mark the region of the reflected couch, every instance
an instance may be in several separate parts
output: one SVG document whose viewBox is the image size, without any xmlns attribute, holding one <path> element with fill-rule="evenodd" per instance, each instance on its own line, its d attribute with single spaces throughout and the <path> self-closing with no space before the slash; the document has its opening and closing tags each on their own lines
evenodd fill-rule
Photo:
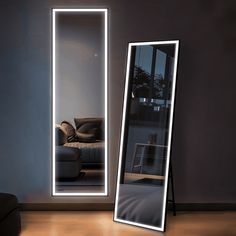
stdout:
<svg viewBox="0 0 236 236">
<path fill-rule="evenodd" d="M 63 146 L 67 148 L 79 149 L 80 153 L 79 157 L 82 167 L 82 168 L 93 167 L 100 167 L 104 165 L 104 118 L 74 118 L 75 128 L 71 123 L 67 121 L 60 122 L 62 123 L 56 126 L 56 146 Z"/>
</svg>

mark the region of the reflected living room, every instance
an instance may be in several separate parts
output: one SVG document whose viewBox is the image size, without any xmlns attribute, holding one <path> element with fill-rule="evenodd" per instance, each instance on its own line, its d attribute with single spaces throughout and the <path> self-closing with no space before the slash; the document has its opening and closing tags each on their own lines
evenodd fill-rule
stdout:
<svg viewBox="0 0 236 236">
<path fill-rule="evenodd" d="M 102 13 L 64 12 L 58 12 L 56 16 L 55 39 L 56 64 L 55 77 L 55 170 L 55 178 L 56 192 L 63 193 L 100 193 L 104 192 L 104 171 L 105 149 L 105 95 L 104 86 L 105 82 L 104 77 L 104 31 L 103 27 L 104 21 Z"/>
</svg>

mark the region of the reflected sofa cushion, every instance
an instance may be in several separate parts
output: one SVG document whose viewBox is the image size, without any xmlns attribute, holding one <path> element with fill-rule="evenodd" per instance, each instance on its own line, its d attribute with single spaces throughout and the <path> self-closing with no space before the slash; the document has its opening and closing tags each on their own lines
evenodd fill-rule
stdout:
<svg viewBox="0 0 236 236">
<path fill-rule="evenodd" d="M 62 121 L 61 123 L 61 127 L 65 133 L 66 134 L 67 142 L 74 142 L 78 141 L 78 137 L 77 137 L 75 129 L 71 123 L 67 121 Z"/>
<path fill-rule="evenodd" d="M 76 132 L 78 139 L 78 141 L 81 142 L 89 143 L 96 142 L 96 135 L 95 135 L 91 133 L 92 134 L 86 133 L 82 133 L 78 131 Z"/>
<path fill-rule="evenodd" d="M 95 142 L 99 137 L 99 128 L 100 128 L 98 123 L 88 122 L 90 123 L 85 123 L 80 126 L 76 131 L 77 137 L 78 135 L 78 140 L 81 142 Z"/>
<path fill-rule="evenodd" d="M 74 120 L 76 128 L 76 132 L 80 141 L 83 142 L 93 142 L 96 140 L 104 140 L 104 127 L 103 122 L 104 124 L 104 119 L 102 118 L 74 118 Z"/>
<path fill-rule="evenodd" d="M 55 130 L 56 128 L 55 133 L 55 142 L 56 146 L 59 146 L 65 144 L 67 142 L 67 138 L 66 134 L 63 129 L 62 129 L 60 125 L 56 125 Z"/>
</svg>

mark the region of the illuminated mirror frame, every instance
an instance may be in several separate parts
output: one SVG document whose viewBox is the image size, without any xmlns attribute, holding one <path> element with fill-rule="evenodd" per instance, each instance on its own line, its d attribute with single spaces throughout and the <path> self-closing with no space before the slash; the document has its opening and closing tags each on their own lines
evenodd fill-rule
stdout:
<svg viewBox="0 0 236 236">
<path fill-rule="evenodd" d="M 174 40 L 170 41 L 163 41 L 141 42 L 129 43 L 128 48 L 127 66 L 126 71 L 126 77 L 124 97 L 123 106 L 122 123 L 120 140 L 119 159 L 117 178 L 116 194 L 115 199 L 114 221 L 141 227 L 154 230 L 161 231 L 165 231 L 165 226 L 167 195 L 168 185 L 169 167 L 170 161 L 171 143 L 173 123 L 174 106 L 175 98 L 176 82 L 177 66 L 179 46 L 179 40 Z M 117 217 L 119 196 L 119 190 L 120 182 L 121 178 L 123 153 L 124 137 L 127 117 L 128 113 L 127 114 L 128 93 L 130 68 L 131 54 L 132 46 L 158 45 L 167 45 L 170 44 L 175 45 L 175 56 L 174 67 L 173 80 L 171 100 L 172 105 L 170 110 L 169 131 L 168 138 L 167 159 L 165 171 L 166 180 L 164 184 L 164 190 L 163 207 L 162 216 L 161 227 L 158 227 L 140 223 L 133 222 L 131 221 L 123 220 Z"/>
<path fill-rule="evenodd" d="M 52 195 L 55 196 L 108 196 L 108 100 L 107 102 L 108 96 L 108 10 L 99 8 L 95 9 L 63 9 L 52 9 L 52 76 L 53 80 L 52 85 L 52 95 L 53 99 L 52 110 L 53 110 L 52 115 Z M 104 65 L 105 85 L 104 83 L 105 99 L 104 103 L 105 109 L 105 136 L 104 140 L 105 144 L 104 178 L 104 192 L 99 193 L 91 192 L 75 193 L 77 192 L 66 192 L 64 193 L 56 191 L 56 184 L 55 179 L 56 175 L 55 148 L 55 127 L 54 129 L 55 123 L 55 98 L 56 70 L 56 66 L 55 59 L 57 55 L 56 48 L 56 15 L 61 12 L 89 12 L 87 13 L 96 12 L 100 12 L 104 14 L 104 33 L 105 31 L 104 40 L 105 40 L 104 45 Z"/>
</svg>

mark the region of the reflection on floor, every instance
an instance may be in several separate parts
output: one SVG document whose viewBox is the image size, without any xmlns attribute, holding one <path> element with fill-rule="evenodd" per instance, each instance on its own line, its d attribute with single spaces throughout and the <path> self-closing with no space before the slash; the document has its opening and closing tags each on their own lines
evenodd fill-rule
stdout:
<svg viewBox="0 0 236 236">
<path fill-rule="evenodd" d="M 143 178 L 145 179 L 141 179 L 133 182 L 133 184 L 141 184 L 147 186 L 149 185 L 154 186 L 163 186 L 164 182 L 164 180 L 153 179 L 149 178 Z"/>
<path fill-rule="evenodd" d="M 88 192 L 103 192 L 104 190 L 104 172 L 103 170 L 93 169 L 88 169 L 84 170 L 82 169 L 79 176 L 77 178 L 69 179 L 63 179 L 57 180 L 56 184 L 57 186 L 57 191 L 62 192 Z"/>
<path fill-rule="evenodd" d="M 127 184 L 142 184 L 147 185 L 162 186 L 164 184 L 165 176 L 155 175 L 145 174 L 135 173 L 125 172 L 124 183 Z"/>
<path fill-rule="evenodd" d="M 104 187 L 102 186 L 64 186 L 62 187 L 58 187 L 57 190 L 58 192 L 62 192 L 77 193 L 89 193 L 87 192 L 99 193 L 104 192 Z"/>
</svg>

